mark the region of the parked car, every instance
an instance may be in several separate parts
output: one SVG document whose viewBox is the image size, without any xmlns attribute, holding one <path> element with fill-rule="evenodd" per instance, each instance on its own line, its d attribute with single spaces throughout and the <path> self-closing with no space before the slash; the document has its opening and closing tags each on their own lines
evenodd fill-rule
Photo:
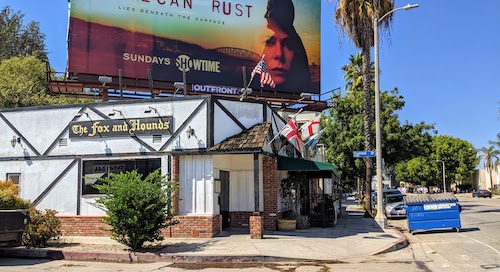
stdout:
<svg viewBox="0 0 500 272">
<path fill-rule="evenodd" d="M 401 194 L 401 192 L 397 189 L 384 189 L 383 192 L 383 197 L 384 201 L 387 195 L 397 194 Z M 377 203 L 377 191 L 373 192 L 372 193 L 371 198 L 372 196 L 372 201 L 373 203 Z"/>
<path fill-rule="evenodd" d="M 390 194 L 386 196 L 385 201 L 386 202 L 385 207 L 385 213 L 387 218 L 406 218 L 406 211 L 405 207 L 404 198 L 405 194 Z"/>
<path fill-rule="evenodd" d="M 492 192 L 491 192 L 487 190 L 479 189 L 481 190 L 476 190 L 472 192 L 472 196 L 475 197 L 479 197 L 477 198 L 481 197 L 488 198 L 486 197 L 492 198 Z"/>
</svg>

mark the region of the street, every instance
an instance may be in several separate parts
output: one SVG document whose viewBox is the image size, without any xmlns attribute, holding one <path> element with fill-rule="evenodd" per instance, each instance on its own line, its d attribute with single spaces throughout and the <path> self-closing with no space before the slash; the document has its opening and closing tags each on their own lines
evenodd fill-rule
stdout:
<svg viewBox="0 0 500 272">
<path fill-rule="evenodd" d="M 461 215 L 462 230 L 458 233 L 452 230 L 437 230 L 417 232 L 413 235 L 408 233 L 406 229 L 406 220 L 389 220 L 389 224 L 405 229 L 404 233 L 410 242 L 410 247 L 412 251 L 416 262 L 424 263 L 430 271 L 483 271 L 487 269 L 490 271 L 500 271 L 500 225 L 500 199 L 480 198 L 482 199 L 473 198 L 468 194 L 457 196 L 463 209 Z"/>
<path fill-rule="evenodd" d="M 56 261 L 25 259 L 0 259 L 0 271 L 126 271 L 249 271 L 374 271 L 485 271 L 500 271 L 500 208 L 500 199 L 481 199 L 473 198 L 469 196 L 459 195 L 458 198 L 463 208 L 461 215 L 462 229 L 459 233 L 448 229 L 417 232 L 413 235 L 406 231 L 406 220 L 389 220 L 389 224 L 402 230 L 411 243 L 408 247 L 391 253 L 325 262 L 295 263 L 263 264 L 254 263 L 238 264 L 227 263 L 205 264 L 141 263 L 143 264 L 68 261 L 62 260 Z"/>
</svg>

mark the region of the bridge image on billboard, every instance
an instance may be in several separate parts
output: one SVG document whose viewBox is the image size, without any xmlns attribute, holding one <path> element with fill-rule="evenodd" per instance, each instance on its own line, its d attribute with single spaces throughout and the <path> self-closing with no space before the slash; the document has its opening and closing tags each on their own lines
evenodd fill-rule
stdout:
<svg viewBox="0 0 500 272">
<path fill-rule="evenodd" d="M 242 86 L 243 68 L 245 65 L 247 80 L 258 62 L 263 58 L 266 67 L 276 85 L 274 88 L 267 83 L 262 86 L 257 73 L 250 88 L 289 93 L 307 93 L 320 94 L 320 0 L 255 0 L 251 1 L 185 0 L 175 1 L 153 0 L 70 0 L 69 61 L 68 71 L 83 74 L 117 76 L 120 68 L 124 78 L 148 79 L 149 69 L 153 80 L 169 82 L 182 81 L 182 72 L 186 73 L 187 83 L 223 86 Z"/>
</svg>

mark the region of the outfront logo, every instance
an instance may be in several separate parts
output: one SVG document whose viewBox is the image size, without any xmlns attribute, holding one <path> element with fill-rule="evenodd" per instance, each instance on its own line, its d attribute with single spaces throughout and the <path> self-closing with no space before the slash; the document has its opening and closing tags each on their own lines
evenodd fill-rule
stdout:
<svg viewBox="0 0 500 272">
<path fill-rule="evenodd" d="M 176 60 L 176 67 L 182 72 L 189 72 L 190 70 L 199 71 L 205 72 L 220 73 L 220 63 L 221 62 L 217 61 L 198 59 L 191 59 L 189 56 L 185 55 L 179 55 Z"/>
</svg>

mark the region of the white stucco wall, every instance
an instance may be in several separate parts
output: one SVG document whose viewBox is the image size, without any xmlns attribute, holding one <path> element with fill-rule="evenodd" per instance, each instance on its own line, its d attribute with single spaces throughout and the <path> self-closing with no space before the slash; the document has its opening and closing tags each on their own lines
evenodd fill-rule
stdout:
<svg viewBox="0 0 500 272">
<path fill-rule="evenodd" d="M 209 113 L 204 97 L 190 97 L 186 99 L 133 101 L 129 103 L 99 103 L 95 104 L 1 110 L 0 114 L 6 119 L 0 118 L 0 142 L 5 143 L 0 146 L 0 180 L 6 179 L 7 173 L 21 173 L 21 197 L 34 201 L 64 169 L 78 156 L 82 156 L 84 160 L 117 160 L 125 158 L 145 159 L 154 156 L 162 158 L 162 168 L 165 175 L 168 168 L 167 157 L 171 151 L 187 151 L 207 148 L 208 133 L 213 133 L 214 144 L 243 131 L 215 102 L 214 107 L 214 131 L 209 131 L 207 118 Z M 254 211 L 254 205 L 254 166 L 253 155 L 225 155 L 213 155 L 181 156 L 180 171 L 181 192 L 180 213 L 184 215 L 193 214 L 211 215 L 219 213 L 217 196 L 214 192 L 214 168 L 229 171 L 231 180 L 230 191 L 230 211 Z M 163 134 L 161 141 L 153 143 L 153 135 L 137 136 L 142 141 L 153 148 L 156 154 L 152 155 L 146 153 L 153 151 L 129 136 L 104 138 L 69 139 L 68 125 L 72 121 L 99 121 L 108 118 L 112 119 L 147 118 L 159 116 L 173 116 L 172 132 L 180 132 L 165 149 L 160 150 L 172 136 Z M 40 202 L 37 207 L 43 209 L 48 208 L 57 210 L 61 215 L 76 215 L 79 202 L 81 215 L 104 215 L 103 211 L 92 205 L 99 196 L 91 195 L 77 195 L 82 173 L 78 173 L 78 163 L 75 163 Z M 284 125 L 279 119 L 273 120 L 273 114 L 266 104 L 223 100 L 218 101 L 242 124 L 248 128 L 264 121 L 264 109 L 268 120 L 273 123 L 273 130 L 278 131 L 276 124 Z M 262 170 L 260 170 L 259 191 L 260 209 L 263 210 Z M 22 138 L 21 142 L 12 147 L 9 142 L 14 136 Z M 190 127 L 195 131 L 194 135 L 188 138 L 185 131 Z M 186 122 L 199 105 L 202 109 Z M 59 145 L 60 139 L 67 140 L 67 145 Z M 149 106 L 155 109 L 148 113 L 144 112 Z M 76 114 L 85 107 L 92 107 L 85 109 L 81 115 Z M 111 116 L 107 115 L 114 110 L 120 111 Z M 186 124 L 183 130 L 178 129 L 182 124 Z M 262 157 L 258 164 L 262 167 Z M 265 151 L 272 152 L 269 147 Z"/>
<path fill-rule="evenodd" d="M 20 184 L 20 197 L 34 202 L 48 187 L 73 161 L 73 159 L 66 160 L 37 160 L 2 162 L 0 164 L 0 176 L 2 180 L 6 178 L 7 173 L 21 173 Z M 38 209 L 54 209 L 61 215 L 72 215 L 76 214 L 76 208 L 78 196 L 78 182 L 79 178 L 78 171 L 78 163 L 75 163 L 69 170 L 55 185 L 39 203 L 36 207 Z"/>
<path fill-rule="evenodd" d="M 229 190 L 229 208 L 230 212 L 239 211 L 254 211 L 255 207 L 254 203 L 254 159 L 253 154 L 243 154 L 239 155 L 218 155 L 214 156 L 214 167 L 219 170 L 227 171 L 230 173 Z M 263 185 L 262 158 L 259 156 L 259 205 L 259 210 L 263 212 Z"/>
</svg>

